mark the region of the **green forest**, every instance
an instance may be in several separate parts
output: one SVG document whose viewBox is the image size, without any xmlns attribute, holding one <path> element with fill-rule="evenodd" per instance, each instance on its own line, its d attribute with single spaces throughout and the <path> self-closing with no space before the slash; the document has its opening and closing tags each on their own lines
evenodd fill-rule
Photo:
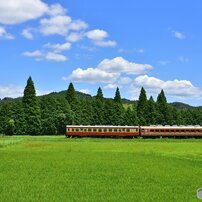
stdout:
<svg viewBox="0 0 202 202">
<path fill-rule="evenodd" d="M 59 93 L 53 93 L 41 96 L 36 96 L 36 93 L 34 83 L 30 76 L 25 87 L 23 97 L 14 99 L 6 98 L 0 101 L 0 134 L 9 135 L 59 135 L 65 133 L 65 126 L 73 124 L 76 125 L 202 125 L 202 109 L 199 107 L 191 107 L 185 104 L 176 103 L 172 104 L 167 103 L 167 99 L 163 90 L 159 93 L 156 102 L 153 97 L 147 98 L 146 92 L 144 88 L 141 89 L 138 101 L 130 101 L 121 98 L 119 88 L 117 88 L 113 99 L 105 98 L 104 99 L 102 90 L 99 86 L 96 96 L 92 97 L 92 96 L 80 93 L 76 91 L 72 83 L 70 83 L 66 91 Z"/>
</svg>

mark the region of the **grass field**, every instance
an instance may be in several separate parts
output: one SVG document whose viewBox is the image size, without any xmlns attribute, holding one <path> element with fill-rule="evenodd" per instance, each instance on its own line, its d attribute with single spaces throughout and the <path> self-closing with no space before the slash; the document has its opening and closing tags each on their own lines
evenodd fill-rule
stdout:
<svg viewBox="0 0 202 202">
<path fill-rule="evenodd" d="M 202 140 L 194 140 L 190 139 L 186 140 L 158 139 L 151 140 L 139 139 L 92 139 L 88 138 L 78 139 L 67 139 L 62 136 L 52 136 L 30 137 L 0 137 L 0 202 L 44 201 L 50 201 L 97 202 L 101 201 L 104 202 L 111 201 L 115 202 L 124 201 L 138 202 L 153 201 L 161 201 L 165 202 L 172 201 L 181 201 L 186 202 L 199 201 L 196 197 L 196 190 L 202 186 Z"/>
</svg>

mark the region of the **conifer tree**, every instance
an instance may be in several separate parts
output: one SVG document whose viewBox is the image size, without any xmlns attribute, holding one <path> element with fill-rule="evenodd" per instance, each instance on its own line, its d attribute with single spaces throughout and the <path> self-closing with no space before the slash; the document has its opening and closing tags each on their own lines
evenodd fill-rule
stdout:
<svg viewBox="0 0 202 202">
<path fill-rule="evenodd" d="M 147 121 L 147 98 L 145 89 L 142 86 L 141 91 L 139 97 L 139 99 L 137 105 L 137 115 L 139 120 L 139 124 L 141 125 L 145 125 L 147 124 L 146 119 Z"/>
<path fill-rule="evenodd" d="M 121 104 L 122 102 L 120 92 L 118 86 L 115 93 L 114 102 Z"/>
<path fill-rule="evenodd" d="M 72 83 L 70 83 L 67 90 L 66 97 L 67 100 L 70 105 L 71 106 L 75 104 L 76 104 L 77 100 L 77 96 L 76 92 Z"/>
<path fill-rule="evenodd" d="M 119 88 L 117 87 L 114 98 L 113 102 L 114 114 L 113 125 L 123 125 L 124 121 L 124 116 L 125 112 L 122 104 L 122 101 L 120 93 Z"/>
<path fill-rule="evenodd" d="M 97 96 L 96 94 L 95 99 L 93 103 L 93 114 L 94 124 L 97 125 L 103 125 L 104 123 L 104 99 L 102 91 L 103 90 L 99 87 L 97 92 Z"/>
<path fill-rule="evenodd" d="M 167 100 L 166 98 L 163 90 L 162 89 L 157 98 L 156 106 L 157 106 L 158 115 L 157 120 L 158 124 L 160 124 L 164 125 L 168 124 L 168 107 Z"/>
<path fill-rule="evenodd" d="M 34 84 L 31 77 L 29 77 L 27 81 L 27 84 L 24 90 L 24 93 L 22 101 L 25 114 L 25 117 L 26 127 L 25 131 L 27 135 L 39 135 L 41 130 L 41 113 L 39 103 L 37 98 L 35 89 Z"/>
<path fill-rule="evenodd" d="M 152 96 L 151 96 L 148 101 L 147 104 L 147 118 L 146 116 L 147 120 L 147 124 L 150 125 L 154 125 L 156 124 L 157 114 L 157 113 L 154 100 Z"/>
<path fill-rule="evenodd" d="M 99 87 L 97 93 L 96 98 L 95 96 L 96 100 L 98 100 L 102 102 L 104 101 L 103 93 L 101 87 Z"/>
</svg>

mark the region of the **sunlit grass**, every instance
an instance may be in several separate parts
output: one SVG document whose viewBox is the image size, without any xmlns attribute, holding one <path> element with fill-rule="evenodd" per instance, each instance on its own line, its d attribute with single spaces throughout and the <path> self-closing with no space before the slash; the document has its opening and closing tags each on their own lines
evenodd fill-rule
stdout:
<svg viewBox="0 0 202 202">
<path fill-rule="evenodd" d="M 0 138 L 0 145 L 5 145 L 0 148 L 0 201 L 79 201 L 104 201 L 143 201 L 198 201 L 196 197 L 196 190 L 202 186 L 202 140 L 187 140 L 157 139 L 151 140 L 139 139 L 92 139 L 88 138 L 78 139 L 67 139 L 62 136 L 48 136 L 32 137 L 27 136 L 25 137 L 6 137 Z"/>
</svg>

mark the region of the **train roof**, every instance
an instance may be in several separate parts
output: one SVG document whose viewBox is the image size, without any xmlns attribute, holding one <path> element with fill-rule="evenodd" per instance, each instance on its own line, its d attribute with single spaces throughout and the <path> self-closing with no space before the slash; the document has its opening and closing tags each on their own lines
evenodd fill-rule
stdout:
<svg viewBox="0 0 202 202">
<path fill-rule="evenodd" d="M 85 128 L 137 128 L 140 126 L 119 126 L 105 125 L 92 125 L 94 126 L 90 125 L 66 125 L 66 127 L 77 128 L 82 128 L 80 127 Z"/>
<path fill-rule="evenodd" d="M 172 129 L 174 128 L 179 129 L 183 129 L 181 128 L 190 129 L 202 129 L 202 126 L 198 125 L 172 125 L 174 126 L 166 125 L 162 126 L 164 125 L 152 125 L 150 126 L 141 126 L 141 128 L 143 128 L 147 129 L 148 127 L 148 129 L 153 128 L 157 128 Z"/>
</svg>

